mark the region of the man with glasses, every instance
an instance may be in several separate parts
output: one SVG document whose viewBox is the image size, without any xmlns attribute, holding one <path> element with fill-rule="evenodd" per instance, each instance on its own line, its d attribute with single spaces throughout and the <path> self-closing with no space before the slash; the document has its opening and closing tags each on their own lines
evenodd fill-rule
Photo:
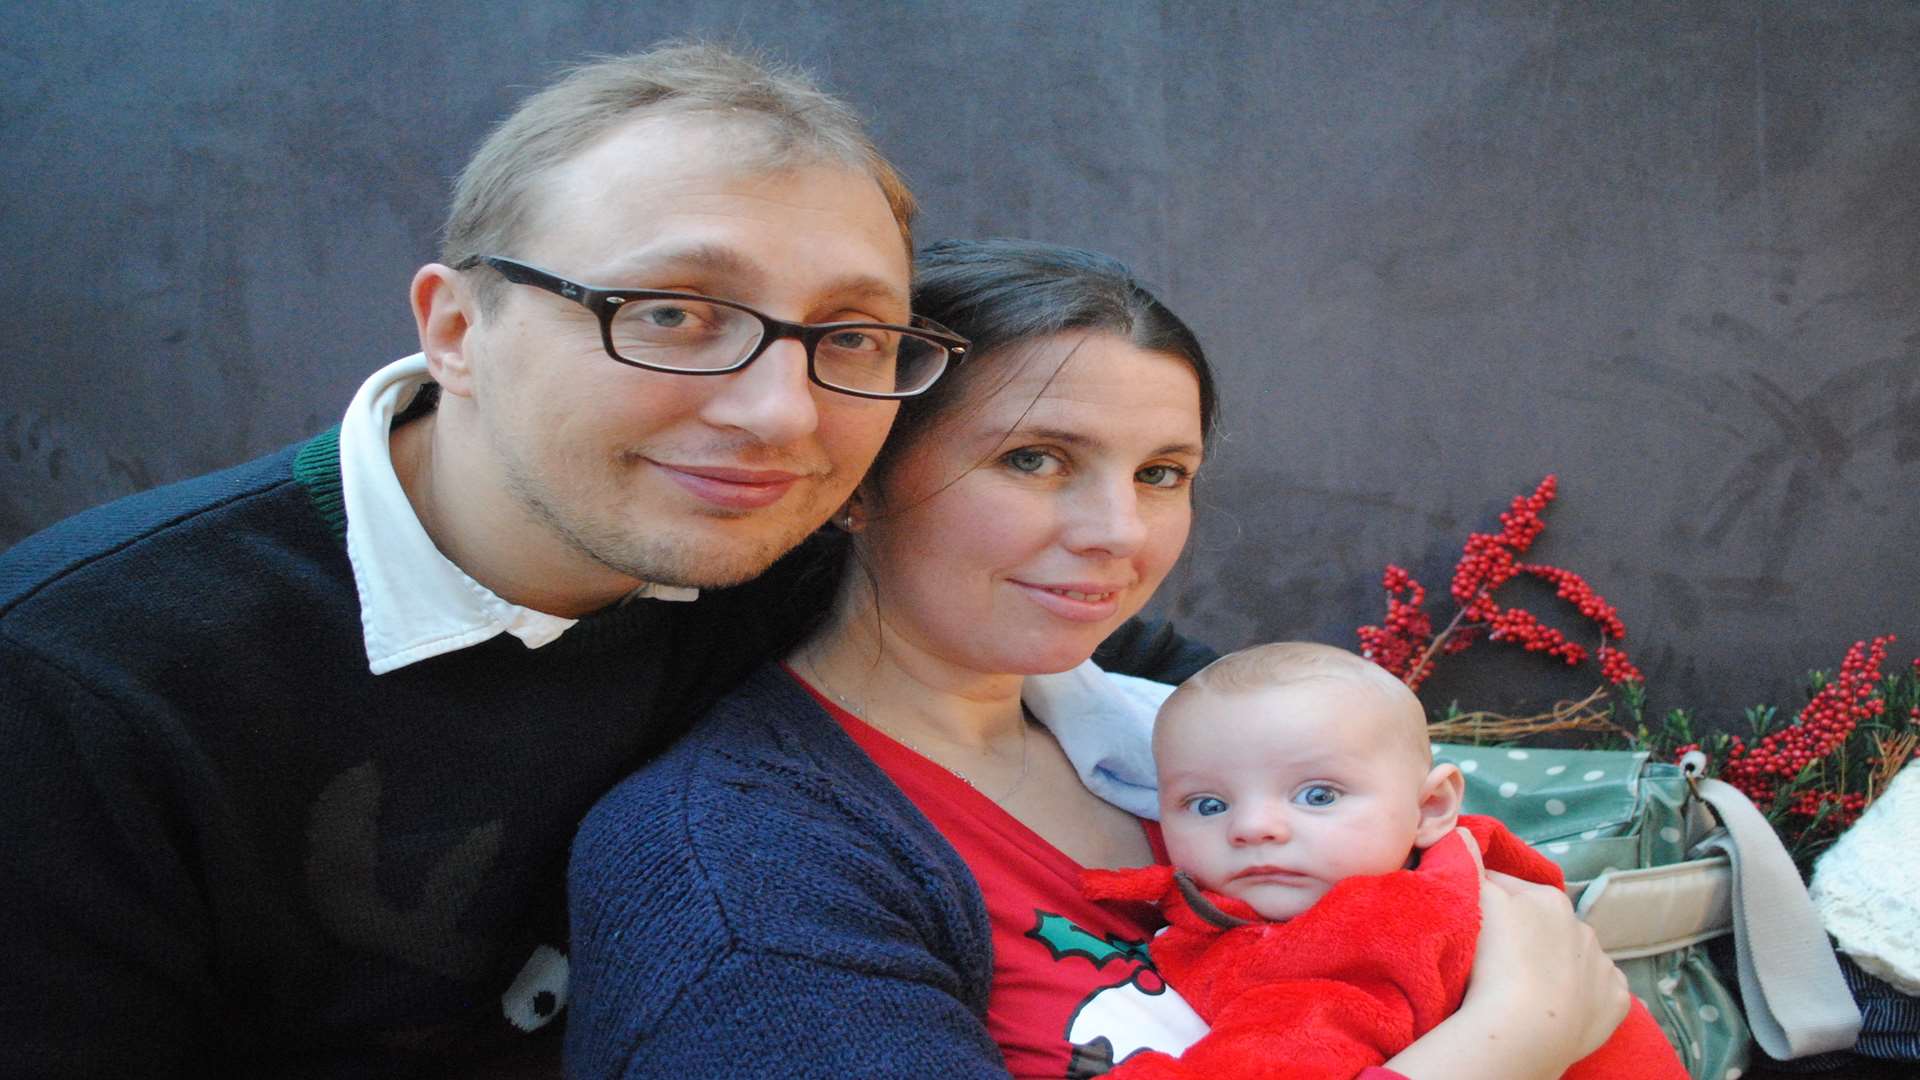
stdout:
<svg viewBox="0 0 1920 1080">
<path fill-rule="evenodd" d="M 0 1075 L 553 1075 L 568 984 L 562 876 L 574 824 L 600 793 L 678 734 L 701 704 L 792 642 L 832 587 L 796 548 L 845 500 L 880 448 L 901 398 L 926 390 L 967 343 L 908 312 L 911 197 L 845 107 L 804 80 L 712 48 L 681 46 L 585 66 L 529 99 L 490 136 L 459 179 L 441 261 L 420 269 L 410 287 L 422 351 L 372 375 L 336 429 L 258 461 L 91 511 L 25 541 L 0 558 L 0 843 L 11 945 L 0 984 Z"/>
</svg>

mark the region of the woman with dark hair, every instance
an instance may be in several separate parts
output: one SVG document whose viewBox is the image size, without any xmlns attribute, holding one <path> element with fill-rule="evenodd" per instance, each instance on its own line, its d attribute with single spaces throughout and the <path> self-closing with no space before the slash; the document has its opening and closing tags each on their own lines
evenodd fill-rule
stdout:
<svg viewBox="0 0 1920 1080">
<path fill-rule="evenodd" d="M 1044 676 L 1076 669 L 1147 602 L 1182 552 L 1216 401 L 1211 370 L 1193 333 L 1110 257 L 1023 240 L 936 244 L 918 262 L 914 310 L 972 339 L 972 355 L 925 395 L 904 403 L 881 459 L 820 541 L 844 547 L 833 605 L 803 645 L 729 694 L 687 738 L 608 795 L 581 826 L 571 871 L 574 999 L 568 1033 L 570 1069 L 587 1076 L 1093 1076 L 1143 1046 L 1178 1053 L 1205 1027 L 1154 973 L 1145 947 L 1162 923 L 1151 906 L 1087 900 L 1078 889 L 1081 868 L 1138 866 L 1164 859 L 1156 826 L 1113 804 L 1058 715 L 1039 718 L 1024 703 Z M 1625 988 L 1561 897 L 1490 887 L 1472 990 L 1458 1013 L 1387 1064 L 1410 1076 L 1552 1077 L 1599 1044 L 1625 1011 Z M 1206 661 L 1204 650 L 1163 649 L 1157 674 L 1176 680 Z"/>
</svg>

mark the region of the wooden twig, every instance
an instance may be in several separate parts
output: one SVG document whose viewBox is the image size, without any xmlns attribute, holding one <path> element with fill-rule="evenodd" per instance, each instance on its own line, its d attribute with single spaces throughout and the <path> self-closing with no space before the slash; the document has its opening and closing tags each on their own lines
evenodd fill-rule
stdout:
<svg viewBox="0 0 1920 1080">
<path fill-rule="evenodd" d="M 1416 688 L 1425 680 L 1437 658 L 1437 654 L 1459 625 L 1467 609 L 1461 605 L 1445 628 L 1431 638 L 1427 647 L 1402 679 L 1410 687 Z"/>
<path fill-rule="evenodd" d="M 1878 756 L 1865 782 L 1865 793 L 1867 806 L 1872 803 L 1913 755 L 1916 747 L 1920 745 L 1920 734 L 1905 732 L 1892 736 L 1876 733 L 1873 737 Z"/>
<path fill-rule="evenodd" d="M 1619 735 L 1631 734 L 1612 720 L 1610 711 L 1597 706 L 1609 698 L 1606 687 L 1599 687 L 1579 701 L 1562 701 L 1546 712 L 1516 717 L 1484 711 L 1457 714 L 1445 720 L 1428 723 L 1429 737 L 1440 741 L 1505 742 L 1553 732 L 1572 731 L 1603 732 Z"/>
</svg>

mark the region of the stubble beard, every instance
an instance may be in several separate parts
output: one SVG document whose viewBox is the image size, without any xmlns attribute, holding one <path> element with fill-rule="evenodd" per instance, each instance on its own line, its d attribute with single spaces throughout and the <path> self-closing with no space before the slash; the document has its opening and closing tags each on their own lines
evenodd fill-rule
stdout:
<svg viewBox="0 0 1920 1080">
<path fill-rule="evenodd" d="M 730 587 L 756 578 L 823 524 L 831 508 L 819 510 L 817 522 L 808 514 L 786 518 L 787 527 L 759 536 L 737 535 L 721 545 L 670 520 L 661 521 L 648 536 L 643 523 L 627 529 L 619 520 L 566 512 L 554 496 L 555 486 L 535 476 L 517 461 L 509 460 L 505 473 L 506 485 L 515 502 L 574 552 L 633 581 L 706 589 Z M 738 514 L 686 515 L 715 521 L 752 516 L 764 510 Z M 597 493 L 583 492 L 569 502 L 575 505 L 595 503 Z M 611 506 L 621 501 L 618 491 L 597 498 Z M 637 468 L 622 462 L 618 468 Z"/>
</svg>

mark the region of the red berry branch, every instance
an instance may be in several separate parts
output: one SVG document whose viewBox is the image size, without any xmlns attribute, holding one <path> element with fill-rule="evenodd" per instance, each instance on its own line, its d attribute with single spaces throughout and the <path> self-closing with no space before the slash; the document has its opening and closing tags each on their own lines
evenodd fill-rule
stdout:
<svg viewBox="0 0 1920 1080">
<path fill-rule="evenodd" d="M 1814 673 L 1811 698 L 1792 723 L 1781 726 L 1771 705 L 1747 709 L 1751 735 L 1712 734 L 1695 738 L 1692 713 L 1675 708 L 1648 725 L 1643 675 L 1619 645 L 1627 631 L 1617 612 L 1579 573 L 1522 559 L 1544 530 L 1543 512 L 1557 495 L 1556 477 L 1548 474 L 1531 494 L 1517 497 L 1499 517 L 1499 531 L 1469 534 L 1448 590 L 1458 610 L 1438 633 L 1426 608 L 1427 589 L 1404 568 L 1389 564 L 1381 580 L 1388 601 L 1384 620 L 1358 629 L 1362 652 L 1417 690 L 1432 673 L 1438 657 L 1462 652 L 1482 636 L 1577 665 L 1592 657 L 1608 683 L 1585 698 L 1530 717 L 1509 717 L 1451 707 L 1428 727 L 1439 738 L 1502 741 L 1559 733 L 1674 757 L 1698 748 L 1709 757 L 1708 771 L 1742 791 L 1765 813 L 1805 875 L 1818 855 L 1870 805 L 1896 774 L 1920 753 L 1920 659 L 1892 675 L 1881 676 L 1892 634 L 1854 643 L 1834 676 Z M 1522 574 L 1545 582 L 1598 632 L 1593 652 L 1523 608 L 1498 602 L 1501 588 Z"/>
<path fill-rule="evenodd" d="M 1859 747 L 1857 753 L 1846 753 L 1850 740 L 1867 728 L 1867 741 L 1876 742 L 1889 695 L 1897 695 L 1902 688 L 1898 680 L 1882 680 L 1881 669 L 1894 634 L 1855 642 L 1846 655 L 1836 676 L 1822 683 L 1792 725 L 1757 734 L 1752 746 L 1741 735 L 1728 736 L 1719 747 L 1717 772 L 1720 778 L 1743 792 L 1758 806 L 1784 818 L 1795 831 L 1833 837 L 1853 823 L 1877 793 L 1855 782 L 1867 778 L 1848 775 L 1850 762 L 1856 774 L 1887 762 L 1888 746 Z M 1920 717 L 1920 706 L 1914 706 L 1896 724 L 1910 728 Z M 1676 748 L 1675 756 L 1701 747 L 1691 744 Z M 1910 743 L 1894 766 L 1895 770 L 1913 750 Z M 1920 660 L 1915 660 L 1914 672 L 1920 675 Z"/>
<path fill-rule="evenodd" d="M 1520 607 L 1501 606 L 1494 597 L 1500 588 L 1522 573 L 1552 583 L 1558 595 L 1600 630 L 1598 658 L 1604 677 L 1615 684 L 1642 680 L 1642 674 L 1616 644 L 1627 632 L 1615 609 L 1578 574 L 1562 567 L 1520 561 L 1546 526 L 1541 514 L 1557 494 L 1557 476 L 1548 474 L 1530 495 L 1516 496 L 1499 518 L 1499 533 L 1470 533 L 1448 589 L 1458 609 L 1446 627 L 1436 634 L 1423 607 L 1427 591 L 1406 569 L 1389 564 L 1381 581 L 1389 602 L 1383 623 L 1358 629 L 1361 652 L 1417 690 L 1432 672 L 1437 656 L 1464 651 L 1483 631 L 1488 640 L 1501 641 L 1577 665 L 1589 658 L 1589 649 Z"/>
</svg>

